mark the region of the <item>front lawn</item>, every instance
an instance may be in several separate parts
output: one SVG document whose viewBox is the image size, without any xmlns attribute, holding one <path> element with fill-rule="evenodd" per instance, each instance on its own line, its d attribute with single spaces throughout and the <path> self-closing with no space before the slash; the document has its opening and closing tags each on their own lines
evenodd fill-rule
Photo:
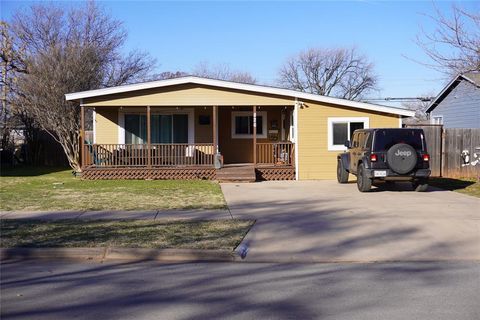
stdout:
<svg viewBox="0 0 480 320">
<path fill-rule="evenodd" d="M 480 182 L 474 179 L 462 179 L 440 178 L 430 178 L 429 184 L 436 187 L 447 190 L 454 191 L 477 197 L 480 197 Z"/>
<path fill-rule="evenodd" d="M 168 248 L 201 249 L 219 249 L 232 250 L 239 244 L 254 222 L 249 220 L 223 220 L 201 221 L 168 221 L 124 220 L 119 221 L 107 220 L 66 220 L 46 221 L 24 220 L 10 220 L 6 219 L 0 221 L 1 230 L 0 246 L 4 248 L 25 247 L 115 247 L 142 248 Z"/>
<path fill-rule="evenodd" d="M 58 170 L 42 168 L 20 168 L 18 169 L 2 170 L 0 180 L 0 210 L 5 211 L 32 211 L 87 210 L 145 210 L 168 209 L 217 209 L 227 207 L 218 182 L 195 180 L 157 180 L 153 181 L 137 180 L 105 180 L 89 181 L 74 177 L 69 170 L 62 169 Z"/>
</svg>

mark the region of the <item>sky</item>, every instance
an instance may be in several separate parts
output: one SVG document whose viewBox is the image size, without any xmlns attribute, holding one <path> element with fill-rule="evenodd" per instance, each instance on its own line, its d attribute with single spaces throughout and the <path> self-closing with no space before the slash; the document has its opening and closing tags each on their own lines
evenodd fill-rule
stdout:
<svg viewBox="0 0 480 320">
<path fill-rule="evenodd" d="M 201 62 L 212 64 L 228 64 L 233 70 L 248 71 L 262 84 L 274 85 L 279 69 L 286 59 L 302 50 L 313 47 L 323 48 L 346 47 L 354 46 L 372 60 L 379 78 L 380 91 L 369 95 L 373 98 L 425 96 L 438 93 L 446 82 L 445 76 L 414 61 L 430 62 L 423 52 L 414 42 L 422 27 L 427 32 L 433 30 L 434 25 L 427 15 L 434 14 L 434 5 L 447 15 L 451 9 L 452 2 L 410 1 L 393 2 L 387 1 L 321 1 L 295 2 L 218 1 L 210 2 L 196 1 L 192 2 L 180 1 L 173 2 L 159 1 L 98 1 L 113 17 L 122 21 L 129 35 L 125 50 L 136 50 L 145 51 L 158 60 L 158 71 L 190 71 Z M 1 18 L 8 21 L 16 10 L 24 10 L 32 2 L 20 1 L 1 1 Z M 463 7 L 480 12 L 480 1 L 460 2 Z M 77 6 L 79 2 L 59 2 L 63 6 Z"/>
</svg>

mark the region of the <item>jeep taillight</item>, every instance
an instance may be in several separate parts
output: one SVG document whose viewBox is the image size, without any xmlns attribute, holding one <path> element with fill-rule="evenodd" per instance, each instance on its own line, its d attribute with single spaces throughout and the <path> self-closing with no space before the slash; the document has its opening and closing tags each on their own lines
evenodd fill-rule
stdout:
<svg viewBox="0 0 480 320">
<path fill-rule="evenodd" d="M 423 154 L 423 161 L 428 162 L 430 159 L 429 154 Z"/>
<path fill-rule="evenodd" d="M 377 160 L 377 155 L 375 154 L 371 154 L 370 157 L 370 161 L 372 162 L 376 162 Z"/>
</svg>

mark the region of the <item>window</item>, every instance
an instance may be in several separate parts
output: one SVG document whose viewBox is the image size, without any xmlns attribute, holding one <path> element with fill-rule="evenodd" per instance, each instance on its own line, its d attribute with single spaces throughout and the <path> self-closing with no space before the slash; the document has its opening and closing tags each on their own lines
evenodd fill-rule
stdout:
<svg viewBox="0 0 480 320">
<path fill-rule="evenodd" d="M 432 120 L 433 124 L 442 125 L 443 123 L 443 116 L 433 116 Z"/>
<path fill-rule="evenodd" d="M 391 129 L 389 129 L 388 132 L 385 130 L 379 130 L 375 132 L 374 143 L 374 151 L 386 151 L 396 144 L 401 143 L 405 143 L 410 145 L 417 150 L 424 150 L 424 139 L 423 135 L 420 130 L 416 130 L 396 129 L 393 134 Z"/>
<path fill-rule="evenodd" d="M 146 116 L 139 114 L 125 114 L 125 144 L 147 144 L 147 135 Z"/>
<path fill-rule="evenodd" d="M 151 115 L 151 143 L 188 143 L 188 114 L 172 114 L 168 115 L 156 114 Z M 147 144 L 147 123 L 145 114 L 125 114 L 125 144 Z"/>
<path fill-rule="evenodd" d="M 253 112 L 239 111 L 237 112 L 232 112 L 232 138 L 253 138 L 253 133 L 254 127 Z M 258 138 L 266 138 L 267 125 L 266 112 L 257 112 L 256 123 L 256 133 Z"/>
<path fill-rule="evenodd" d="M 353 117 L 351 118 L 328 118 L 328 150 L 334 151 L 341 150 L 345 149 L 344 143 L 348 140 L 352 141 L 353 134 L 355 130 L 369 127 L 369 119 L 366 117 Z"/>
</svg>

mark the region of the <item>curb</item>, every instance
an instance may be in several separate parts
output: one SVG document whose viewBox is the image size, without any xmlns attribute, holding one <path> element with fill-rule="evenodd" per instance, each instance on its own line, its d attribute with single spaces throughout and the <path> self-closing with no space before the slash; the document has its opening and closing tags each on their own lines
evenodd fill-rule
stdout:
<svg viewBox="0 0 480 320">
<path fill-rule="evenodd" d="M 210 250 L 188 249 L 156 249 L 134 248 L 106 248 L 99 247 L 95 248 L 0 248 L 0 259 L 3 261 L 10 259 L 50 259 L 73 260 L 95 260 L 99 261 L 122 260 L 133 261 L 148 260 L 166 262 L 231 262 L 235 261 L 235 253 L 227 250 Z"/>
</svg>

